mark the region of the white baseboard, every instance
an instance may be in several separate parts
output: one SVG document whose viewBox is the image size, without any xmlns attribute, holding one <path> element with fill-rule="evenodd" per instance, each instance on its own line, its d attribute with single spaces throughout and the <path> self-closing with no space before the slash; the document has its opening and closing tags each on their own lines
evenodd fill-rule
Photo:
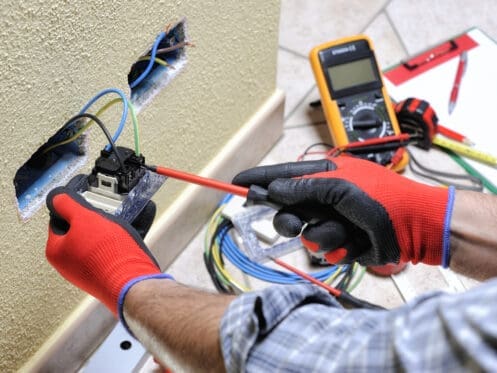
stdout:
<svg viewBox="0 0 497 373">
<path fill-rule="evenodd" d="M 109 311 L 95 299 L 87 297 L 72 314 L 45 343 L 31 359 L 21 368 L 21 372 L 44 372 L 75 371 L 79 369 L 106 337 L 115 325 L 115 320 Z M 248 122 L 244 125 L 200 174 L 207 177 L 228 181 L 239 171 L 257 164 L 281 136 L 283 131 L 284 104 L 285 96 L 281 90 L 276 90 Z M 147 236 L 146 242 L 153 252 L 162 268 L 167 268 L 199 230 L 206 222 L 223 193 L 207 190 L 201 187 L 189 185 L 168 209 L 159 216 Z"/>
</svg>

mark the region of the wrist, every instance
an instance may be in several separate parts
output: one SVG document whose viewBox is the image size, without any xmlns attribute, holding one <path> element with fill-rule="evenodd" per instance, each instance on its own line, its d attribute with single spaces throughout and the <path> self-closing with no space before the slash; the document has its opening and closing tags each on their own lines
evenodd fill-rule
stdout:
<svg viewBox="0 0 497 373">
<path fill-rule="evenodd" d="M 497 276 L 497 197 L 486 193 L 463 190 L 458 190 L 455 196 L 453 214 L 450 224 L 450 259 L 449 264 L 451 269 L 466 276 L 482 281 Z"/>
<path fill-rule="evenodd" d="M 175 280 L 171 275 L 164 273 L 154 273 L 156 274 L 143 275 L 130 280 L 125 284 L 121 290 L 118 298 L 117 307 L 117 312 L 119 319 L 127 331 L 132 335 L 133 335 L 132 331 L 130 330 L 128 325 L 124 317 L 124 305 L 126 298 L 130 291 L 132 287 L 144 281 L 153 280 L 158 280 L 162 279 Z"/>
</svg>

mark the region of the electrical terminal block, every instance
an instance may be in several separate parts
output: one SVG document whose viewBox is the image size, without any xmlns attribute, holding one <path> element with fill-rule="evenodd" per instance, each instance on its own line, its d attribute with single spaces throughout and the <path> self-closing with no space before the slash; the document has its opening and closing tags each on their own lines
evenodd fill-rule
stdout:
<svg viewBox="0 0 497 373">
<path fill-rule="evenodd" d="M 294 238 L 290 239 L 280 236 L 273 227 L 272 220 L 276 212 L 273 208 L 259 205 L 246 206 L 246 199 L 239 196 L 233 196 L 225 205 L 222 211 L 222 215 L 233 223 L 235 229 L 231 233 L 239 247 L 243 248 L 246 255 L 252 260 L 258 262 L 263 262 L 267 260 L 271 257 L 278 257 L 302 248 L 302 245 L 299 238 Z"/>
<path fill-rule="evenodd" d="M 117 147 L 118 151 L 121 158 L 122 164 L 114 152 L 102 150 L 100 157 L 95 161 L 95 165 L 91 173 L 88 177 L 88 189 L 81 193 L 90 204 L 111 214 L 115 214 L 130 191 L 135 187 L 146 172 L 145 166 L 145 160 L 143 156 L 138 156 L 130 149 L 122 147 Z"/>
<path fill-rule="evenodd" d="M 109 191 L 110 187 L 115 188 L 115 193 L 122 195 L 130 192 L 133 187 L 137 184 L 146 171 L 145 164 L 145 159 L 142 155 L 136 156 L 133 150 L 123 147 L 116 147 L 123 162 L 122 165 L 114 152 L 102 150 L 100 157 L 95 161 L 95 165 L 89 177 L 90 186 L 97 188 L 104 186 L 104 193 Z M 98 174 L 115 178 L 116 184 L 109 185 L 107 180 L 103 180 Z"/>
<path fill-rule="evenodd" d="M 119 216 L 130 223 L 134 220 L 147 204 L 153 195 L 165 181 L 166 177 L 159 175 L 148 170 L 145 165 L 145 158 L 141 155 L 137 156 L 133 150 L 123 147 L 117 147 L 119 159 L 113 151 L 102 150 L 100 157 L 96 160 L 92 172 L 88 175 L 81 175 L 69 185 L 83 196 L 93 206 L 113 215 Z"/>
<path fill-rule="evenodd" d="M 251 223 L 251 226 L 258 238 L 270 244 L 274 244 L 280 237 L 280 236 L 276 231 L 273 226 L 272 221 L 267 219 L 263 219 L 261 220 L 257 220 Z"/>
<path fill-rule="evenodd" d="M 251 223 L 251 228 L 256 235 L 258 239 L 259 239 L 269 244 L 275 243 L 280 237 L 273 227 L 271 220 L 263 216 L 261 216 L 254 219 Z M 236 215 L 241 214 L 247 214 L 250 208 L 245 206 L 246 198 L 239 196 L 234 195 L 229 201 L 224 208 L 222 212 L 222 216 L 231 221 L 235 220 Z"/>
<path fill-rule="evenodd" d="M 225 206 L 222 211 L 222 216 L 231 221 L 233 221 L 235 215 L 242 212 L 246 209 L 244 206 L 246 199 L 240 196 L 238 196 L 234 195 L 228 202 Z"/>
</svg>

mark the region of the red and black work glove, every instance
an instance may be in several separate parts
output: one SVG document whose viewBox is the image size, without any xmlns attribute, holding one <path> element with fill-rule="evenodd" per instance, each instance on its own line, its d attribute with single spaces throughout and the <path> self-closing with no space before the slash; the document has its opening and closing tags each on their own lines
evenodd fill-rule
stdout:
<svg viewBox="0 0 497 373">
<path fill-rule="evenodd" d="M 302 233 L 302 240 L 307 249 L 323 254 L 330 263 L 348 263 L 356 261 L 364 265 L 383 265 L 389 263 L 407 262 L 448 265 L 448 234 L 454 195 L 453 188 L 440 188 L 417 183 L 373 162 L 341 155 L 332 161 L 326 160 L 300 162 L 258 167 L 242 172 L 233 179 L 234 184 L 246 186 L 255 184 L 268 189 L 269 199 L 282 206 L 273 221 L 276 230 L 288 238 Z"/>
<path fill-rule="evenodd" d="M 151 278 L 173 278 L 161 272 L 158 264 L 135 229 L 126 222 L 93 207 L 71 188 L 61 187 L 51 191 L 47 198 L 47 206 L 50 212 L 50 219 L 46 253 L 47 258 L 51 265 L 66 279 L 78 287 L 100 300 L 114 315 L 118 315 L 122 322 L 127 327 L 122 314 L 124 299 L 129 289 L 137 282 Z"/>
</svg>

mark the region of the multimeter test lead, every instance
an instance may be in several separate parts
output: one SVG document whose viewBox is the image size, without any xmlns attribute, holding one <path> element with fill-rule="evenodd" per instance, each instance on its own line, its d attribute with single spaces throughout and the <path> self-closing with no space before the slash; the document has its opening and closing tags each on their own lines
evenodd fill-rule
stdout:
<svg viewBox="0 0 497 373">
<path fill-rule="evenodd" d="M 402 133 L 397 135 L 392 135 L 383 137 L 367 139 L 362 141 L 351 142 L 339 148 L 346 150 L 349 150 L 368 146 L 386 144 L 392 142 L 397 142 L 401 144 L 406 144 L 411 141 L 415 140 L 415 136 L 406 133 Z"/>
</svg>

